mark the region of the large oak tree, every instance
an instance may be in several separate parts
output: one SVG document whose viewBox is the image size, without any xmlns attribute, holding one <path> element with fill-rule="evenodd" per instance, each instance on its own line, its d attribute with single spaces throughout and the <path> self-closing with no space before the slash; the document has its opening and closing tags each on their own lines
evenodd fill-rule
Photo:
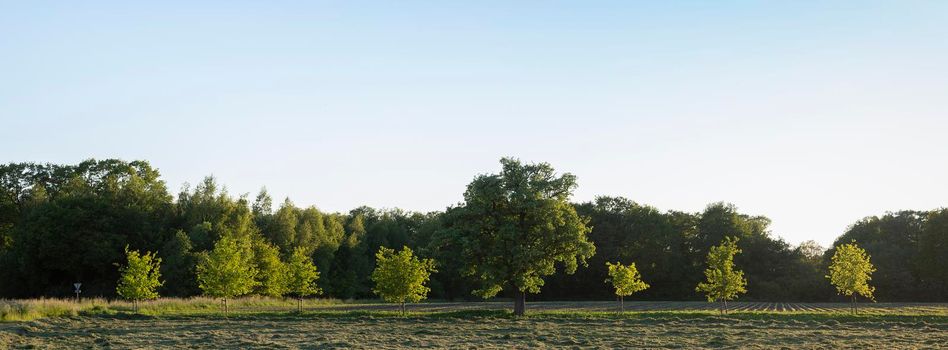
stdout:
<svg viewBox="0 0 948 350">
<path fill-rule="evenodd" d="M 464 196 L 462 224 L 458 232 L 467 266 L 465 271 L 479 281 L 479 288 L 473 292 L 485 298 L 493 297 L 503 290 L 511 290 L 515 293 L 514 314 L 524 315 L 526 293 L 538 293 L 544 284 L 544 277 L 554 274 L 559 264 L 569 275 L 595 253 L 595 246 L 585 237 L 590 230 L 587 219 L 579 216 L 568 200 L 576 186 L 576 177 L 569 173 L 558 175 L 548 163 L 524 164 L 513 158 L 503 158 L 501 162 L 501 173 L 477 176 L 468 186 Z"/>
</svg>

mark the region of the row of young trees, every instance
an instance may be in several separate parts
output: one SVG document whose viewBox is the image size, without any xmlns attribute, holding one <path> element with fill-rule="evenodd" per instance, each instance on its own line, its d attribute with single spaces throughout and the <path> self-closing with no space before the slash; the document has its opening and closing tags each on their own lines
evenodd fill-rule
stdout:
<svg viewBox="0 0 948 350">
<path fill-rule="evenodd" d="M 568 201 L 577 181 L 571 174 L 556 174 L 548 164 L 526 164 L 504 158 L 500 173 L 477 176 L 465 190 L 463 202 L 439 212 L 421 213 L 360 207 L 346 213 L 326 213 L 314 207 L 301 208 L 286 200 L 277 208 L 265 190 L 253 198 L 231 196 L 210 177 L 172 198 L 157 171 L 144 161 L 92 160 L 73 165 L 19 163 L 0 166 L 0 297 L 65 296 L 73 282 L 82 281 L 86 295 L 114 296 L 120 273 L 111 266 L 125 262 L 124 248 L 149 252 L 162 260 L 160 295 L 186 296 L 203 294 L 197 268 L 210 258 L 224 237 L 233 237 L 258 273 L 251 294 L 274 294 L 269 280 L 298 253 L 314 263 L 321 275 L 320 286 L 327 297 L 344 298 L 372 298 L 377 254 L 382 247 L 409 247 L 421 257 L 437 261 L 437 271 L 430 275 L 430 296 L 447 299 L 500 296 L 512 297 L 522 309 L 528 294 L 537 299 L 605 299 L 614 294 L 603 282 L 609 275 L 605 262 L 632 261 L 651 287 L 636 294 L 642 300 L 691 300 L 699 297 L 694 287 L 703 280 L 707 254 L 730 235 L 742 253 L 733 258 L 747 279 L 745 299 L 756 300 L 810 301 L 829 300 L 835 294 L 824 278 L 837 248 L 826 250 L 811 242 L 794 247 L 770 235 L 768 218 L 743 214 L 730 204 L 713 203 L 700 213 L 665 212 L 618 197 L 601 197 L 583 204 Z M 856 241 L 871 254 L 879 267 L 872 279 L 880 300 L 948 301 L 948 277 L 939 262 L 948 260 L 948 209 L 925 212 L 900 212 L 860 220 L 833 244 Z M 574 274 L 553 274 L 558 268 Z"/>
<path fill-rule="evenodd" d="M 254 286 L 265 283 L 272 284 L 265 288 L 274 297 L 289 293 L 297 296 L 298 312 L 302 313 L 302 301 L 304 297 L 322 292 L 315 284 L 320 275 L 308 256 L 300 249 L 295 250 L 285 267 L 277 270 L 281 275 L 261 281 L 254 278 L 257 274 L 252 261 L 244 256 L 250 253 L 249 249 L 240 250 L 240 244 L 227 236 L 217 242 L 214 251 L 198 264 L 198 281 L 205 295 L 221 298 L 224 312 L 227 313 L 227 299 L 251 293 Z M 376 254 L 376 267 L 371 277 L 375 284 L 374 292 L 387 302 L 398 303 L 402 314 L 406 312 L 405 304 L 424 300 L 430 290 L 426 284 L 435 268 L 435 260 L 418 258 L 407 246 L 397 253 L 393 249 L 381 247 Z M 733 258 L 741 251 L 736 247 L 737 240 L 728 237 L 718 246 L 712 247 L 707 257 L 706 281 L 699 283 L 696 290 L 705 293 L 709 302 L 722 301 L 722 313 L 727 313 L 727 302 L 746 292 L 747 281 L 741 271 L 735 269 Z M 865 251 L 853 243 L 839 246 L 833 258 L 828 277 L 839 293 L 851 297 L 852 311 L 856 313 L 856 296 L 861 295 L 873 301 L 873 288 L 868 283 L 875 269 Z M 128 264 L 120 268 L 121 276 L 118 282 L 117 293 L 124 298 L 134 301 L 136 312 L 140 301 L 158 298 L 157 288 L 164 283 L 160 280 L 160 260 L 149 251 L 143 255 L 126 247 Z M 612 285 L 618 298 L 620 311 L 624 311 L 624 297 L 649 288 L 648 284 L 643 281 L 634 263 L 627 265 L 607 263 L 609 277 L 606 281 Z M 518 300 L 515 305 L 515 313 L 522 316 L 526 305 Z"/>
<path fill-rule="evenodd" d="M 706 279 L 697 285 L 696 291 L 705 293 L 708 302 L 721 302 L 721 312 L 726 314 L 728 310 L 727 302 L 736 299 L 739 295 L 747 292 L 746 286 L 748 282 L 742 271 L 735 269 L 734 257 L 742 251 L 737 246 L 737 239 L 728 236 L 720 245 L 711 248 L 707 256 L 707 268 L 704 272 Z M 825 276 L 836 289 L 839 295 L 844 295 L 850 298 L 852 305 L 852 312 L 856 313 L 856 296 L 860 295 L 874 301 L 874 287 L 869 285 L 872 273 L 876 271 L 867 253 L 853 242 L 839 246 L 833 256 L 829 269 L 829 275 Z M 649 288 L 648 284 L 643 281 L 633 262 L 627 265 L 607 263 L 609 277 L 606 281 L 611 283 L 619 300 L 619 309 L 624 311 L 624 297 Z"/>
<path fill-rule="evenodd" d="M 212 250 L 201 258 L 196 267 L 196 276 L 198 284 L 204 295 L 221 298 L 226 312 L 228 299 L 253 293 L 276 297 L 281 297 L 289 294 L 297 297 L 301 310 L 303 297 L 322 293 L 316 286 L 316 281 L 319 277 L 319 272 L 310 257 L 303 248 L 296 248 L 288 257 L 285 263 L 278 256 L 275 248 L 265 245 L 255 251 L 250 240 L 244 237 L 223 236 L 216 243 Z"/>
<path fill-rule="evenodd" d="M 221 299 L 224 313 L 228 311 L 227 300 L 233 298 L 253 293 L 259 286 L 266 296 L 277 297 L 294 294 L 298 301 L 298 312 L 302 312 L 302 302 L 304 297 L 321 294 L 321 290 L 317 285 L 319 273 L 311 258 L 301 248 L 294 251 L 287 262 L 276 260 L 269 262 L 276 267 L 265 273 L 256 269 L 251 249 L 248 244 L 235 237 L 223 237 L 215 244 L 214 249 L 199 262 L 197 268 L 198 283 L 204 295 Z M 430 259 L 419 259 L 407 246 L 397 253 L 383 246 L 376 255 L 376 268 L 371 277 L 377 286 L 372 290 L 386 301 L 399 303 L 404 314 L 406 302 L 417 302 L 426 298 L 430 289 L 425 285 L 434 269 L 434 262 Z M 154 256 L 152 252 L 143 253 L 125 248 L 127 263 L 119 268 L 120 276 L 116 289 L 117 295 L 134 302 L 136 312 L 141 301 L 158 299 L 158 288 L 164 284 L 161 278 L 161 259 Z M 267 272 L 275 274 L 266 276 Z"/>
</svg>

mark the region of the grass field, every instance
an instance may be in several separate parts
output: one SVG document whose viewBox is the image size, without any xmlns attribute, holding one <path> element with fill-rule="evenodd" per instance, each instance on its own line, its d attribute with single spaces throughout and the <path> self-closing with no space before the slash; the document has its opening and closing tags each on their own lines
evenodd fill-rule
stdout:
<svg viewBox="0 0 948 350">
<path fill-rule="evenodd" d="M 0 322 L 0 348 L 92 348 L 115 349 L 156 348 L 360 348 L 381 349 L 436 348 L 641 348 L 841 348 L 948 348 L 948 304 L 864 304 L 860 315 L 852 316 L 846 313 L 847 304 L 816 304 L 734 303 L 735 313 L 719 316 L 711 304 L 696 302 L 627 302 L 625 313 L 617 314 L 611 302 L 528 302 L 528 317 L 514 319 L 508 311 L 510 303 L 429 303 L 413 305 L 407 316 L 400 316 L 392 305 L 373 303 L 345 303 L 337 301 L 309 301 L 302 316 L 292 313 L 296 304 L 292 300 L 254 299 L 236 301 L 232 312 L 226 317 L 218 312 L 214 300 L 182 300 L 172 299 L 143 306 L 141 314 L 132 313 L 126 304 L 104 302 L 72 313 L 24 321 Z"/>
</svg>

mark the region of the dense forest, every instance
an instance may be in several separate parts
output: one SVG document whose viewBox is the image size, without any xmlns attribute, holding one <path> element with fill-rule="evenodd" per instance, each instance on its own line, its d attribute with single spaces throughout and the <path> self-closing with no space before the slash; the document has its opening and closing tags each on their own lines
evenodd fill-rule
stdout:
<svg viewBox="0 0 948 350">
<path fill-rule="evenodd" d="M 188 296 L 200 294 L 195 277 L 195 264 L 222 236 L 236 234 L 252 238 L 255 253 L 273 251 L 285 258 L 298 248 L 306 249 L 321 273 L 319 285 L 328 297 L 343 298 L 372 298 L 370 279 L 379 247 L 409 247 L 423 257 L 435 259 L 438 271 L 431 277 L 431 297 L 443 299 L 474 299 L 477 282 L 470 277 L 457 232 L 477 216 L 462 203 L 431 214 L 360 206 L 346 213 L 328 213 L 313 207 L 300 207 L 288 199 L 276 204 L 264 189 L 254 196 L 232 196 L 210 176 L 192 188 L 187 185 L 174 197 L 156 169 L 144 161 L 109 160 L 87 160 L 77 165 L 14 163 L 0 166 L 0 298 L 69 296 L 73 282 L 82 281 L 85 295 L 114 297 L 119 265 L 124 263 L 126 248 L 155 252 L 162 259 L 163 296 Z M 530 299 L 611 299 L 614 295 L 606 283 L 606 262 L 635 262 L 650 288 L 634 296 L 643 300 L 700 300 L 694 286 L 702 279 L 707 251 L 727 236 L 738 236 L 741 253 L 734 260 L 748 280 L 746 300 L 785 301 L 814 301 L 841 300 L 825 276 L 832 251 L 809 241 L 794 247 L 770 233 L 768 218 L 743 214 L 728 203 L 711 203 L 701 212 L 663 211 L 625 198 L 602 196 L 591 202 L 570 204 L 589 229 L 586 237 L 594 246 L 594 254 L 572 274 L 557 273 L 545 278 L 539 293 Z M 925 211 L 902 211 L 859 219 L 838 237 L 834 245 L 855 241 L 869 253 L 877 270 L 872 279 L 878 301 L 948 301 L 948 270 L 942 264 L 948 261 L 948 209 Z M 499 296 L 511 297 L 509 290 Z"/>
</svg>

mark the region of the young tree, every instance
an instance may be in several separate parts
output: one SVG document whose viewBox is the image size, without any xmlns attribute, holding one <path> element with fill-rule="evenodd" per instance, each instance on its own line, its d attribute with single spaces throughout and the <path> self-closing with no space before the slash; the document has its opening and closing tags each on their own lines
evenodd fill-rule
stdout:
<svg viewBox="0 0 948 350">
<path fill-rule="evenodd" d="M 619 262 L 613 263 L 607 262 L 609 279 L 606 280 L 607 283 L 611 283 L 615 290 L 615 294 L 619 297 L 619 307 L 620 311 L 624 311 L 624 297 L 649 288 L 649 285 L 643 282 L 634 262 L 629 265 L 623 265 Z"/>
<path fill-rule="evenodd" d="M 399 303 L 401 311 L 404 315 L 406 302 L 417 302 L 425 299 L 430 289 L 425 284 L 429 279 L 431 273 L 436 272 L 434 260 L 430 259 L 419 259 L 407 246 L 397 253 L 392 249 L 381 246 L 376 255 L 376 267 L 371 276 L 376 285 L 372 291 L 388 302 Z"/>
<path fill-rule="evenodd" d="M 197 267 L 197 276 L 199 287 L 205 295 L 222 299 L 224 312 L 227 313 L 227 299 L 251 293 L 254 287 L 258 285 L 256 278 L 258 271 L 254 265 L 250 241 L 229 235 L 225 235 L 216 242 L 213 250 L 206 254 Z"/>
<path fill-rule="evenodd" d="M 153 253 L 149 252 L 142 254 L 136 250 L 130 250 L 126 245 L 125 250 L 127 258 L 127 265 L 119 267 L 119 270 L 121 275 L 116 288 L 117 293 L 124 298 L 133 301 L 136 312 L 139 310 L 139 302 L 142 300 L 150 300 L 158 298 L 157 288 L 163 285 L 161 278 L 160 270 L 161 258 L 156 257 Z"/>
<path fill-rule="evenodd" d="M 257 277 L 257 285 L 255 292 L 257 294 L 279 298 L 288 292 L 288 270 L 287 266 L 280 258 L 280 254 L 279 249 L 268 243 L 261 235 L 254 238 L 252 245 L 253 249 L 254 263 L 258 272 Z"/>
<path fill-rule="evenodd" d="M 544 284 L 543 278 L 556 273 L 556 265 L 561 264 L 569 275 L 575 272 L 579 264 L 586 266 L 586 259 L 594 255 L 596 246 L 587 240 L 588 219 L 579 216 L 569 199 L 576 186 L 576 177 L 568 173 L 558 176 L 548 163 L 524 164 L 512 158 L 502 158 L 501 163 L 503 167 L 501 174 L 479 175 L 468 186 L 464 195 L 465 201 L 457 232 L 462 246 L 463 259 L 467 262 L 466 273 L 478 280 L 481 287 L 473 292 L 485 298 L 493 297 L 505 289 L 515 291 L 514 315 L 524 315 L 526 293 L 538 293 Z"/>
<path fill-rule="evenodd" d="M 734 270 L 734 265 L 733 260 L 735 255 L 742 251 L 736 246 L 738 240 L 730 237 L 725 237 L 724 241 L 718 246 L 711 247 L 707 257 L 708 269 L 705 270 L 706 282 L 702 282 L 698 284 L 696 291 L 705 293 L 709 302 L 720 300 L 723 301 L 722 313 L 727 314 L 727 301 L 735 299 L 740 294 L 746 292 L 746 288 L 747 281 L 744 277 L 742 271 Z"/>
<path fill-rule="evenodd" d="M 302 314 L 302 301 L 305 296 L 316 295 L 323 293 L 321 289 L 317 287 L 316 283 L 320 275 L 311 258 L 304 248 L 298 246 L 291 255 L 287 263 L 288 275 L 288 292 L 296 296 L 298 301 L 298 312 Z"/>
<path fill-rule="evenodd" d="M 867 283 L 871 280 L 871 274 L 876 270 L 870 261 L 869 255 L 853 241 L 851 244 L 843 244 L 837 247 L 829 267 L 830 275 L 826 276 L 836 288 L 839 294 L 851 297 L 851 310 L 854 314 L 857 312 L 856 305 L 856 293 L 874 301 L 873 293 L 875 289 Z"/>
</svg>

